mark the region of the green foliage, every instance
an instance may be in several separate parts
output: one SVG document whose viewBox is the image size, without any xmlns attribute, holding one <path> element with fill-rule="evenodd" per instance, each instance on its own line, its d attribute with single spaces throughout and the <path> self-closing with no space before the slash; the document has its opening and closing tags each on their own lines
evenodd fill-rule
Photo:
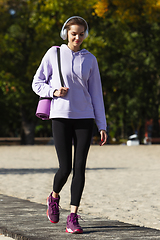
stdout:
<svg viewBox="0 0 160 240">
<path fill-rule="evenodd" d="M 49 132 L 50 126 L 49 122 L 44 124 L 34 116 L 38 100 L 38 96 L 33 93 L 31 86 L 32 79 L 44 53 L 53 45 L 59 45 L 63 42 L 59 35 L 62 26 L 68 17 L 75 15 L 79 15 L 85 18 L 89 22 L 90 33 L 89 37 L 84 41 L 83 46 L 94 54 L 98 59 L 102 80 L 107 120 L 110 127 L 110 136 L 118 138 L 122 137 L 125 138 L 136 131 L 143 132 L 144 128 L 145 120 L 151 118 L 158 119 L 160 116 L 160 81 L 159 77 L 160 73 L 160 32 L 159 11 L 153 8 L 151 1 L 144 2 L 143 9 L 138 8 L 139 13 L 138 18 L 135 18 L 136 10 L 136 0 L 133 5 L 134 17 L 129 15 L 132 9 L 127 10 L 125 5 L 121 6 L 122 1 L 107 1 L 109 4 L 107 10 L 102 18 L 95 16 L 93 7 L 97 1 L 92 0 L 87 1 L 79 0 L 75 1 L 61 0 L 32 0 L 17 0 L 9 1 L 5 0 L 0 2 L 0 97 L 0 105 L 3 115 L 0 119 L 0 124 L 4 127 L 0 129 L 0 136 L 9 136 L 16 135 L 21 133 L 21 123 L 24 117 L 26 122 L 30 122 L 36 125 L 36 135 L 41 137 L 41 133 Z M 9 10 L 14 10 L 15 14 L 11 15 Z M 121 11 L 126 12 L 122 17 Z M 153 13 L 156 13 L 156 18 L 153 17 Z"/>
<path fill-rule="evenodd" d="M 159 108 L 160 102 L 160 72 L 159 68 L 160 62 L 159 56 L 160 50 L 160 24 L 156 21 L 148 21 L 143 15 L 139 22 L 129 21 L 129 19 L 125 22 L 115 18 L 113 14 L 114 8 L 110 8 L 104 18 L 97 18 L 98 23 L 98 27 L 93 28 L 94 34 L 94 40 L 90 39 L 88 46 L 90 50 L 94 49 L 94 53 L 98 59 L 101 72 L 107 117 L 110 128 L 110 133 L 112 137 L 121 137 L 125 138 L 137 130 L 140 136 L 141 139 L 144 135 L 145 120 L 156 118 L 156 122 L 160 116 Z M 154 135 L 159 136 L 159 128 L 156 128 Z"/>
</svg>

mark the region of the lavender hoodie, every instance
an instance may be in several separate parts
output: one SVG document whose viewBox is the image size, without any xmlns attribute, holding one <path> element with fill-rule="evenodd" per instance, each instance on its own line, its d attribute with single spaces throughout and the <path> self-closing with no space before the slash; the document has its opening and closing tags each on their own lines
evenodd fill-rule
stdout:
<svg viewBox="0 0 160 240">
<path fill-rule="evenodd" d="M 50 118 L 67 118 L 76 119 L 91 118 L 95 119 L 97 126 L 99 130 L 106 130 L 106 122 L 102 90 L 101 82 L 98 65 L 95 56 L 88 51 L 84 49 L 80 50 L 82 51 L 74 52 L 69 49 L 67 45 L 62 44 L 60 48 L 61 64 L 61 69 L 65 84 L 65 87 L 69 88 L 67 95 L 64 97 L 53 97 L 53 92 L 61 87 L 61 84 L 59 76 L 57 57 L 57 47 L 52 47 L 48 50 L 44 56 L 38 69 L 34 77 L 32 84 L 33 91 L 38 95 L 42 97 L 49 97 L 53 98 L 51 103 Z"/>
</svg>

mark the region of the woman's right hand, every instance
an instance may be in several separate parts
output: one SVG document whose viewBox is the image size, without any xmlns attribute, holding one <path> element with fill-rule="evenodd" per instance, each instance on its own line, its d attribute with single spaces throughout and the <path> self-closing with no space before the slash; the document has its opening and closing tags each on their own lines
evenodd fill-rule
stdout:
<svg viewBox="0 0 160 240">
<path fill-rule="evenodd" d="M 61 87 L 60 89 L 55 91 L 53 95 L 53 96 L 58 97 L 62 97 L 66 96 L 67 93 L 69 88 L 65 87 Z"/>
</svg>

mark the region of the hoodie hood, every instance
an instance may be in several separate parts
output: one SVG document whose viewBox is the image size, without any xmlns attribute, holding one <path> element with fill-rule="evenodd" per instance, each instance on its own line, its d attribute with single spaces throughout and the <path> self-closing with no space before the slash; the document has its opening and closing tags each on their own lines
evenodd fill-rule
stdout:
<svg viewBox="0 0 160 240">
<path fill-rule="evenodd" d="M 91 53 L 87 50 L 85 49 L 83 49 L 81 50 L 76 52 L 72 51 L 66 44 L 62 44 L 61 47 L 62 48 L 67 51 L 71 51 L 70 52 L 83 55 Z"/>
<path fill-rule="evenodd" d="M 85 49 L 83 49 L 79 51 L 75 52 L 70 49 L 66 44 L 62 44 L 61 47 L 62 51 L 62 55 L 64 55 L 68 58 L 68 62 L 70 58 L 70 64 L 68 66 L 70 69 L 70 71 L 72 82 L 75 82 L 75 78 L 81 85 L 84 85 L 84 78 L 82 66 L 83 66 L 84 59 L 85 59 L 88 54 L 88 57 L 91 53 Z M 65 67 L 63 63 L 62 64 L 62 70 Z"/>
</svg>

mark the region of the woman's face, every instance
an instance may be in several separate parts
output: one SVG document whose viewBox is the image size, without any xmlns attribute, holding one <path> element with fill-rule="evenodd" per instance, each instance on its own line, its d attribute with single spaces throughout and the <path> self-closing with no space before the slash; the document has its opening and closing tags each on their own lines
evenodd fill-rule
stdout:
<svg viewBox="0 0 160 240">
<path fill-rule="evenodd" d="M 82 43 L 84 39 L 84 35 L 85 31 L 84 26 L 80 25 L 71 25 L 69 30 L 68 31 L 68 46 L 71 50 L 75 51 L 79 51 L 80 50 L 80 46 Z"/>
</svg>

